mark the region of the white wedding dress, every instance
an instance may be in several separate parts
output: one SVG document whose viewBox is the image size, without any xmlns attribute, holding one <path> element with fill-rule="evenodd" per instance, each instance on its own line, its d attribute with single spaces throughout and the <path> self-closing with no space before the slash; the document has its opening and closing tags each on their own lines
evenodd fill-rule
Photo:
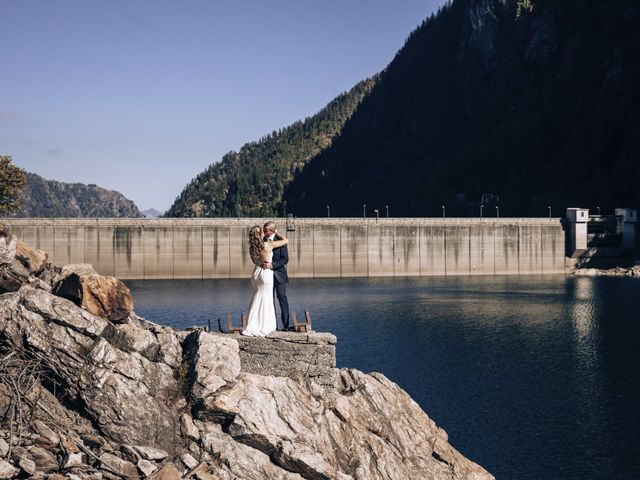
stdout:
<svg viewBox="0 0 640 480">
<path fill-rule="evenodd" d="M 253 295 L 249 309 L 247 327 L 242 331 L 242 335 L 251 336 L 259 336 L 263 337 L 276 330 L 276 315 L 274 303 L 274 277 L 273 270 L 269 269 L 264 269 L 261 267 L 262 259 L 257 259 L 251 278 L 251 283 Z M 271 263 L 274 251 L 270 251 L 267 262 Z"/>
</svg>

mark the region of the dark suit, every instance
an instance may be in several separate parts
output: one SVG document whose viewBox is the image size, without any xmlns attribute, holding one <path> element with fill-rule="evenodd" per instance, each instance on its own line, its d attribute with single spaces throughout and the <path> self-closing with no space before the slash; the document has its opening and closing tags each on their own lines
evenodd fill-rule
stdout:
<svg viewBox="0 0 640 480">
<path fill-rule="evenodd" d="M 286 285 L 288 282 L 288 276 L 286 268 L 289 259 L 288 254 L 288 249 L 287 244 L 281 247 L 273 250 L 272 267 L 274 274 L 274 288 L 281 310 L 281 321 L 285 330 L 289 328 L 289 306 L 286 291 Z"/>
</svg>

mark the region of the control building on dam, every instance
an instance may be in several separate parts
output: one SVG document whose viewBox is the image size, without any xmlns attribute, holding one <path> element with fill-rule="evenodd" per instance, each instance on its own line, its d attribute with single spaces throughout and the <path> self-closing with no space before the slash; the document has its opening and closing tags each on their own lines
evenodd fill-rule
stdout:
<svg viewBox="0 0 640 480">
<path fill-rule="evenodd" d="M 289 237 L 289 274 L 294 277 L 344 277 L 557 274 L 569 271 L 571 263 L 565 257 L 565 222 L 559 218 L 380 218 L 298 218 L 294 220 L 275 219 L 279 229 Z M 10 234 L 48 253 L 55 264 L 91 263 L 99 273 L 127 279 L 247 278 L 253 268 L 248 249 L 248 229 L 254 225 L 261 225 L 267 220 L 258 218 L 140 219 L 75 219 L 11 218 L 2 220 Z"/>
</svg>

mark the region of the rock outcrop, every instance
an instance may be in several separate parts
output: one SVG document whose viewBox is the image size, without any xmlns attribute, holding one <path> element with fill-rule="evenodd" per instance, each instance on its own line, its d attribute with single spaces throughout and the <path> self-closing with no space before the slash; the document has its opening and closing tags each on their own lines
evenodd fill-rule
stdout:
<svg viewBox="0 0 640 480">
<path fill-rule="evenodd" d="M 99 275 L 89 263 L 63 266 L 59 279 L 53 287 L 53 294 L 69 299 L 77 305 L 94 314 L 108 319 L 114 322 L 122 322 L 127 318 L 133 309 L 134 301 L 130 291 L 126 285 L 118 279 L 114 277 Z"/>
<path fill-rule="evenodd" d="M 18 240 L 16 243 L 16 251 L 15 255 L 18 261 L 19 261 L 23 264 L 30 274 L 37 274 L 43 271 L 48 264 L 48 254 L 44 251 L 32 248 L 23 242 Z"/>
<path fill-rule="evenodd" d="M 617 267 L 608 269 L 588 268 L 577 268 L 573 275 L 580 276 L 589 276 L 593 277 L 598 276 L 613 276 L 640 277 L 640 265 L 635 265 L 631 267 Z"/>
<path fill-rule="evenodd" d="M 36 282 L 40 281 L 39 276 L 45 276 L 54 270 L 48 262 L 48 254 L 40 250 L 34 249 L 23 242 L 18 240 L 14 236 L 6 237 L 3 224 L 0 229 L 0 293 L 17 291 L 23 284 Z M 51 288 L 45 285 L 41 288 Z"/>
<path fill-rule="evenodd" d="M 453 449 L 444 433 L 403 390 L 383 376 L 323 365 L 322 370 L 332 370 L 332 386 L 326 378 L 304 373 L 313 362 L 301 345 L 311 345 L 308 334 L 287 334 L 264 339 L 238 339 L 233 336 L 201 331 L 181 332 L 146 321 L 132 312 L 114 322 L 105 309 L 97 316 L 84 301 L 78 304 L 57 295 L 53 285 L 69 275 L 51 265 L 27 267 L 19 260 L 24 269 L 13 289 L 0 296 L 0 478 L 26 477 L 92 479 L 146 478 L 159 479 L 354 479 L 492 479 L 491 475 Z M 299 348 L 287 358 L 293 363 L 303 358 L 308 367 L 286 371 L 286 362 L 271 372 L 267 363 L 251 368 L 252 358 L 273 350 L 278 357 L 278 348 Z M 9 241 L 0 246 L 2 274 L 15 267 L 16 255 Z M 329 358 L 335 346 L 335 336 L 318 334 L 317 344 Z M 39 258 L 37 252 L 25 251 L 21 259 Z M 126 297 L 125 291 L 116 289 L 111 294 Z"/>
<path fill-rule="evenodd" d="M 268 376 L 285 376 L 298 381 L 306 381 L 325 390 L 326 395 L 331 395 L 335 387 L 337 375 L 336 364 L 336 337 L 329 333 L 309 332 L 311 333 L 273 332 L 268 339 L 263 340 L 259 338 L 247 337 L 237 334 L 231 336 L 237 341 L 243 371 L 249 373 Z"/>
</svg>

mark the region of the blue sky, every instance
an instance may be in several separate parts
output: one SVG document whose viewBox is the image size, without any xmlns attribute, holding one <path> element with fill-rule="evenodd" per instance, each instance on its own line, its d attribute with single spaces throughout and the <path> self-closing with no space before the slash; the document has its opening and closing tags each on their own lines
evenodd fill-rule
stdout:
<svg viewBox="0 0 640 480">
<path fill-rule="evenodd" d="M 50 179 L 93 183 L 122 192 L 141 208 L 167 209 L 185 185 L 210 163 L 219 161 L 223 154 L 315 112 L 341 92 L 385 67 L 413 29 L 444 1 L 440 0 L 325 0 L 317 2 L 301 0 L 248 1 L 182 0 L 0 0 L 0 65 L 0 154 L 11 154 L 16 165 Z"/>
</svg>

